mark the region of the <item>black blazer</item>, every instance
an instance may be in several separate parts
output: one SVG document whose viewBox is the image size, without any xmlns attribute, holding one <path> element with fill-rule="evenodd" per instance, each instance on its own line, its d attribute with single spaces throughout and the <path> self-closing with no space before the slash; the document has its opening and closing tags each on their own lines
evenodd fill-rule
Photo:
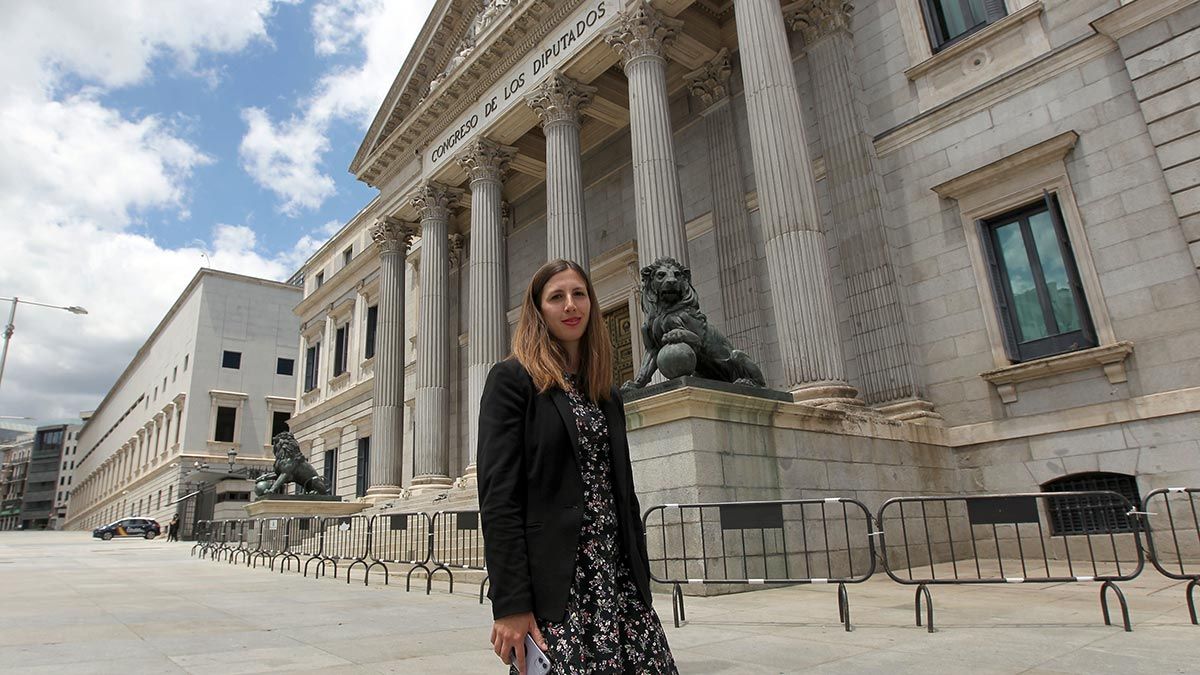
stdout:
<svg viewBox="0 0 1200 675">
<path fill-rule="evenodd" d="M 531 377 L 515 357 L 495 365 L 487 378 L 480 405 L 477 458 L 478 485 L 486 564 L 490 580 L 489 594 L 495 619 L 532 610 L 539 619 L 562 621 L 572 579 L 583 512 L 583 486 L 580 472 L 578 432 L 566 393 L 555 387 L 539 395 Z M 639 504 L 634 492 L 624 410 L 618 391 L 614 388 L 611 398 L 601 404 L 609 429 L 615 499 L 621 547 L 628 559 L 632 577 L 648 606 L 651 602 L 648 560 Z"/>
</svg>

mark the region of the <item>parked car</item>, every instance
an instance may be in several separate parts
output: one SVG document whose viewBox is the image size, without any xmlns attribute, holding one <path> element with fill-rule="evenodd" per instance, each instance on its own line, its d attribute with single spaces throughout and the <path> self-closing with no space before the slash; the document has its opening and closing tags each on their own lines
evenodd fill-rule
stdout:
<svg viewBox="0 0 1200 675">
<path fill-rule="evenodd" d="M 160 525 L 154 519 L 132 517 L 122 519 L 106 525 L 98 527 L 93 530 L 93 537 L 108 541 L 115 537 L 143 537 L 148 540 L 153 539 L 161 533 Z"/>
</svg>

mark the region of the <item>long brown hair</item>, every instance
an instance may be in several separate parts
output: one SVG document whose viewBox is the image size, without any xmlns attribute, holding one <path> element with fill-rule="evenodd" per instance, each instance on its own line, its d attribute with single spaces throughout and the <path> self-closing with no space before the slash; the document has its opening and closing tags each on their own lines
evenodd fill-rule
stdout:
<svg viewBox="0 0 1200 675">
<path fill-rule="evenodd" d="M 539 392 L 545 392 L 554 385 L 566 391 L 568 386 L 563 373 L 566 362 L 566 354 L 561 345 L 550 333 L 540 309 L 540 299 L 545 286 L 552 277 L 563 271 L 574 270 L 584 281 L 590 299 L 590 311 L 587 325 L 580 341 L 580 367 L 576 377 L 584 393 L 594 402 L 609 399 L 612 385 L 612 348 L 595 291 L 587 274 L 576 262 L 562 259 L 548 261 L 534 273 L 524 296 L 521 314 L 513 340 L 513 354 L 530 374 Z"/>
</svg>

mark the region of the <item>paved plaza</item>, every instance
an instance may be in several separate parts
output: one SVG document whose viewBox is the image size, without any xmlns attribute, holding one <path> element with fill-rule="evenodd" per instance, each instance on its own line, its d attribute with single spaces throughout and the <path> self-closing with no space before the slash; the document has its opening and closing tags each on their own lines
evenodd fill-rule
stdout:
<svg viewBox="0 0 1200 675">
<path fill-rule="evenodd" d="M 452 596 L 437 582 L 431 596 L 372 578 L 372 585 L 253 569 L 189 557 L 191 543 L 133 540 L 102 542 L 77 532 L 2 532 L 0 540 L 0 671 L 7 673 L 233 673 L 322 671 L 326 673 L 502 673 L 487 643 L 490 612 L 473 597 L 477 587 L 461 582 Z M 935 588 L 937 633 L 912 626 L 912 590 L 879 577 L 849 589 L 855 631 L 846 634 L 837 622 L 834 587 L 790 587 L 719 597 L 686 599 L 689 624 L 671 627 L 669 596 L 660 595 L 656 602 L 682 673 L 772 673 L 795 672 L 862 673 L 1196 673 L 1200 628 L 1189 624 L 1182 585 L 1149 570 L 1124 587 L 1135 625 L 1132 634 L 1101 624 L 1096 585 L 1071 585 Z"/>
</svg>

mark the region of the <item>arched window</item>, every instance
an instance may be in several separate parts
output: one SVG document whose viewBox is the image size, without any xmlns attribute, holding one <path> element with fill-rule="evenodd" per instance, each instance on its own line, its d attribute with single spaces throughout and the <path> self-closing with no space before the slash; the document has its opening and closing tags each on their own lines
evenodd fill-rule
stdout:
<svg viewBox="0 0 1200 675">
<path fill-rule="evenodd" d="M 1066 496 L 1047 499 L 1048 513 L 1052 536 L 1117 533 L 1134 531 L 1136 522 L 1134 517 L 1128 515 L 1123 504 L 1115 504 L 1112 499 L 1092 496 Z M 1042 487 L 1042 492 L 1110 491 L 1124 496 L 1135 509 L 1141 504 L 1135 478 L 1125 474 L 1102 472 L 1089 472 L 1069 475 L 1045 483 Z"/>
</svg>

